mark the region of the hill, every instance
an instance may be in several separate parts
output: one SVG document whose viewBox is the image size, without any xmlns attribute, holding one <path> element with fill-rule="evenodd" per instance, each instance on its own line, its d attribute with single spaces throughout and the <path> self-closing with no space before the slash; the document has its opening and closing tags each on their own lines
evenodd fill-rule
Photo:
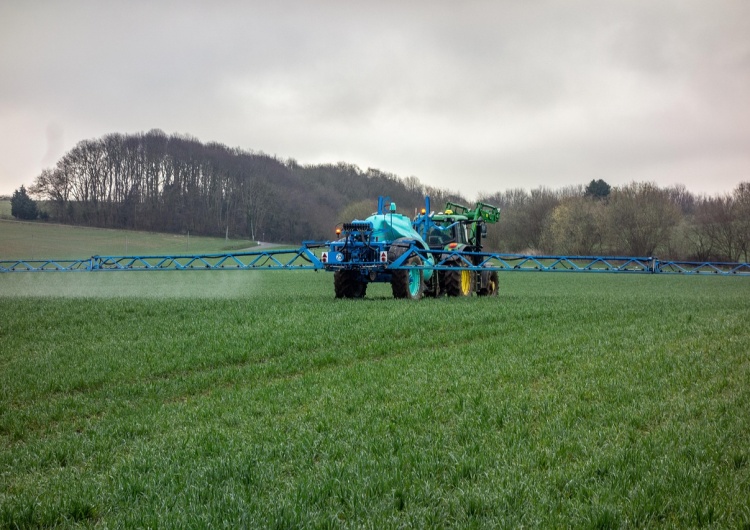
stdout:
<svg viewBox="0 0 750 530">
<path fill-rule="evenodd" d="M 158 129 L 145 133 L 128 135 L 112 134 L 96 139 L 83 141 L 61 158 L 53 169 L 43 171 L 29 191 L 48 201 L 45 209 L 54 221 L 92 226 L 223 236 L 244 237 L 269 241 L 296 241 L 328 238 L 344 210 L 365 203 L 369 205 L 368 213 L 375 209 L 378 195 L 385 195 L 397 202 L 402 211 L 411 211 L 421 204 L 424 189 L 415 177 L 405 179 L 371 168 L 364 171 L 352 164 L 301 165 L 297 162 L 214 143 L 204 144 L 191 137 L 178 135 L 168 136 Z M 441 200 L 446 194 L 438 190 L 430 191 Z"/>
</svg>

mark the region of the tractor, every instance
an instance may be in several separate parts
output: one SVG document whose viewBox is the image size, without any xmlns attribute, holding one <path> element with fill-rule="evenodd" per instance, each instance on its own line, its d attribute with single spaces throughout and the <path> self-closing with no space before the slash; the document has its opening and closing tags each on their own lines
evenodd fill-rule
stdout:
<svg viewBox="0 0 750 530">
<path fill-rule="evenodd" d="M 425 207 L 412 219 L 396 212 L 396 204 L 392 203 L 386 208 L 387 198 L 379 197 L 377 212 L 365 219 L 345 223 L 336 229 L 337 237 L 320 256 L 326 270 L 334 271 L 334 289 L 336 298 L 361 298 L 365 296 L 367 285 L 372 282 L 390 282 L 394 298 L 418 299 L 425 295 L 435 297 L 445 294 L 449 296 L 496 295 L 498 291 L 498 272 L 491 270 L 475 272 L 466 267 L 479 265 L 481 258 L 474 254 L 482 251 L 482 237 L 486 235 L 486 223 L 496 223 L 499 219 L 499 210 L 495 207 L 479 202 L 473 210 L 461 205 L 449 202 L 443 212 L 431 213 L 429 196 L 425 198 Z"/>
<path fill-rule="evenodd" d="M 415 226 L 426 241 L 437 261 L 452 268 L 438 271 L 437 276 L 430 279 L 425 292 L 428 296 L 437 296 L 444 294 L 451 296 L 469 296 L 474 292 L 480 296 L 494 296 L 498 294 L 498 278 L 497 271 L 484 270 L 478 273 L 467 269 L 467 265 L 479 266 L 481 258 L 473 253 L 483 252 L 482 238 L 487 235 L 487 223 L 497 223 L 500 217 L 498 208 L 478 201 L 473 209 L 453 202 L 448 202 L 443 212 L 427 215 L 426 211 L 415 219 Z M 449 252 L 447 259 L 442 259 L 446 252 Z"/>
</svg>

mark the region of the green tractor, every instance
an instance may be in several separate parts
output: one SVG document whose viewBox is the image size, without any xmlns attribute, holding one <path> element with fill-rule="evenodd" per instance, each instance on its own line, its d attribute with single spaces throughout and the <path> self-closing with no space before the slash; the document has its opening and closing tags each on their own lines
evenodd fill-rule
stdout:
<svg viewBox="0 0 750 530">
<path fill-rule="evenodd" d="M 496 271 L 489 270 L 477 272 L 469 270 L 467 261 L 477 267 L 482 260 L 481 256 L 471 255 L 482 251 L 482 238 L 487 235 L 487 223 L 498 223 L 500 216 L 498 208 L 478 201 L 473 209 L 449 201 L 442 212 L 427 214 L 425 210 L 414 221 L 415 229 L 420 233 L 435 257 L 435 261 L 451 268 L 447 270 L 438 270 L 426 283 L 425 295 L 438 296 L 444 294 L 461 297 L 475 293 L 480 296 L 494 296 L 498 294 L 498 276 Z M 445 252 L 449 257 L 443 261 L 441 251 Z M 459 251 L 462 255 L 453 255 Z"/>
</svg>

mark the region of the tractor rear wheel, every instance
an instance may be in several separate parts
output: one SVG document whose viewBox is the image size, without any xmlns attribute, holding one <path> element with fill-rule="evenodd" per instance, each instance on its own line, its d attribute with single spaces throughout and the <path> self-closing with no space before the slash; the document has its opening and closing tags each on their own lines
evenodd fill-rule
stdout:
<svg viewBox="0 0 750 530">
<path fill-rule="evenodd" d="M 349 270 L 341 270 L 334 273 L 334 286 L 336 298 L 364 298 L 366 291 L 367 283 L 360 281 L 360 272 Z"/>
<path fill-rule="evenodd" d="M 486 287 L 482 288 L 478 293 L 479 296 L 498 296 L 498 287 L 499 283 L 497 271 L 490 271 Z M 486 275 L 486 272 L 481 273 Z"/>
<path fill-rule="evenodd" d="M 394 298 L 408 299 L 417 300 L 422 297 L 423 291 L 423 271 L 420 269 L 405 270 L 394 270 L 392 274 L 391 285 Z M 409 266 L 422 267 L 422 261 L 420 257 L 415 255 L 407 259 L 404 265 Z"/>
<path fill-rule="evenodd" d="M 472 292 L 473 278 L 472 272 L 462 267 L 457 267 L 456 270 L 445 271 L 444 276 L 444 282 L 445 290 L 448 296 L 463 297 L 470 296 Z"/>
</svg>

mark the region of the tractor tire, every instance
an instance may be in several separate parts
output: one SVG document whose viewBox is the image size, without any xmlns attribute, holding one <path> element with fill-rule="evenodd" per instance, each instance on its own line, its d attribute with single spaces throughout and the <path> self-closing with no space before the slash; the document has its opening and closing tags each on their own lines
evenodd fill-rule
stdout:
<svg viewBox="0 0 750 530">
<path fill-rule="evenodd" d="M 498 296 L 498 288 L 499 282 L 498 275 L 497 271 L 488 271 L 489 276 L 486 287 L 479 290 L 478 295 L 481 296 Z M 484 271 L 482 274 L 486 274 Z"/>
<path fill-rule="evenodd" d="M 410 270 L 397 270 L 393 271 L 391 281 L 392 291 L 394 298 L 418 300 L 422 297 L 423 291 L 423 272 L 420 268 Z M 421 258 L 415 255 L 407 259 L 405 265 L 421 266 L 422 262 Z"/>
<path fill-rule="evenodd" d="M 334 286 L 336 298 L 364 298 L 366 291 L 367 283 L 360 281 L 360 275 L 358 271 L 344 270 L 334 272 Z"/>
<path fill-rule="evenodd" d="M 473 272 L 463 267 L 457 267 L 456 270 L 445 271 L 443 275 L 444 280 L 444 289 L 448 296 L 455 297 L 466 297 L 472 295 L 473 285 Z"/>
<path fill-rule="evenodd" d="M 441 283 L 438 279 L 442 273 L 438 271 L 434 271 L 432 276 L 429 281 L 425 281 L 424 296 L 432 298 L 435 298 L 442 294 L 442 288 Z"/>
</svg>

